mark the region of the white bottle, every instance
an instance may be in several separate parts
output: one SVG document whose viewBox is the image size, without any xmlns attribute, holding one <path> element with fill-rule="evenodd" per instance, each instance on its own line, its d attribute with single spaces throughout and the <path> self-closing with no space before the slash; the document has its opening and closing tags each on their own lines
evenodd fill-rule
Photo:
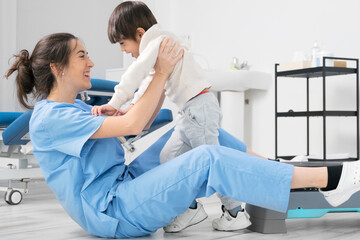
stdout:
<svg viewBox="0 0 360 240">
<path fill-rule="evenodd" d="M 320 66 L 319 55 L 320 49 L 319 49 L 317 41 L 316 40 L 312 49 L 311 62 L 312 67 L 315 67 Z"/>
<path fill-rule="evenodd" d="M 323 66 L 323 58 L 326 57 L 332 57 L 335 55 L 332 52 L 328 51 L 324 45 L 322 45 L 322 50 L 318 53 L 318 57 L 320 62 L 320 66 Z M 326 59 L 325 66 L 331 66 L 332 68 L 333 64 L 333 59 Z"/>
</svg>

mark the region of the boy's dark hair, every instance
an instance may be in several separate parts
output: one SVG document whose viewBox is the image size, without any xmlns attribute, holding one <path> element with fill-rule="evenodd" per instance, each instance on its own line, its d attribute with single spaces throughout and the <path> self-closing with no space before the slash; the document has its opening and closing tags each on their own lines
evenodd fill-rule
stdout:
<svg viewBox="0 0 360 240">
<path fill-rule="evenodd" d="M 129 39 L 136 40 L 136 28 L 142 28 L 146 31 L 152 26 L 157 23 L 156 19 L 151 11 L 147 6 L 147 5 L 140 1 L 127 1 L 120 4 L 115 8 L 110 17 L 108 25 L 108 37 L 111 43 L 116 43 L 123 39 Z"/>
</svg>

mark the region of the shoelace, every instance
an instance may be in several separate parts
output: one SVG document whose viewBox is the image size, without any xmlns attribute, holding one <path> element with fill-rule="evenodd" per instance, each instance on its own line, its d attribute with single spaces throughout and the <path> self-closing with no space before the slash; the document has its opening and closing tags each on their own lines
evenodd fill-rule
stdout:
<svg viewBox="0 0 360 240">
<path fill-rule="evenodd" d="M 225 217 L 226 220 L 231 221 L 233 219 L 229 213 L 227 212 L 226 216 Z M 225 214 L 224 212 L 223 215 Z"/>
</svg>

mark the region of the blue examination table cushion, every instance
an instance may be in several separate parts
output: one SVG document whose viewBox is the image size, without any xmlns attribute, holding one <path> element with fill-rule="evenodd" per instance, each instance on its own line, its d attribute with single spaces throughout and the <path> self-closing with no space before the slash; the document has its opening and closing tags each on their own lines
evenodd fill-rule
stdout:
<svg viewBox="0 0 360 240">
<path fill-rule="evenodd" d="M 30 141 L 31 140 L 24 140 L 21 138 L 29 132 L 29 122 L 31 117 L 32 111 L 33 110 L 30 110 L 24 113 L 0 113 L 0 125 L 7 125 L 7 126 L 2 135 L 3 139 L 5 145 L 24 145 Z"/>
</svg>

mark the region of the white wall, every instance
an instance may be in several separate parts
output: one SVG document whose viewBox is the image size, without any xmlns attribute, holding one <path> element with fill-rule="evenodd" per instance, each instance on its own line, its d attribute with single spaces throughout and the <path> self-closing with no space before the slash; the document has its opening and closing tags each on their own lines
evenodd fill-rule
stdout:
<svg viewBox="0 0 360 240">
<path fill-rule="evenodd" d="M 161 25 L 179 35 L 190 35 L 193 51 L 201 56 L 210 68 L 228 69 L 233 57 L 238 57 L 240 61 L 247 60 L 253 69 L 268 72 L 273 75 L 275 63 L 290 61 L 295 51 L 302 51 L 310 55 L 312 45 L 316 40 L 337 56 L 359 58 L 360 54 L 359 12 L 360 0 L 305 0 L 299 1 L 277 0 L 195 0 L 145 0 L 156 16 Z M 104 77 L 105 69 L 120 67 L 122 63 L 122 54 L 118 49 L 118 45 L 110 45 L 106 35 L 107 20 L 114 7 L 121 1 L 109 0 L 104 1 L 92 0 L 61 1 L 49 0 L 18 0 L 15 13 L 13 4 L 9 13 L 3 6 L 15 0 L 0 0 L 0 13 L 7 12 L 5 24 L 2 15 L 0 26 L 1 39 L 5 38 L 3 27 L 16 23 L 17 29 L 16 34 L 10 34 L 11 44 L 16 40 L 16 50 L 23 48 L 32 49 L 37 41 L 46 34 L 59 31 L 69 31 L 83 39 L 95 64 L 92 77 Z M 245 108 L 245 140 L 252 149 L 266 156 L 274 156 L 274 85 L 267 91 L 247 91 L 245 97 L 251 101 Z M 352 107 L 354 101 L 353 86 L 350 80 L 340 78 L 339 82 L 333 81 L 329 91 L 328 102 L 334 109 Z M 289 80 L 279 89 L 286 93 L 282 102 L 289 102 L 290 97 L 297 96 L 289 105 L 279 106 L 285 110 L 294 106 L 300 109 L 304 106 L 302 82 Z M 339 128 L 333 133 L 335 141 L 330 143 L 329 149 L 346 150 L 354 131 L 350 123 L 344 122 L 345 127 Z M 298 151 L 294 148 L 303 144 L 303 131 L 299 122 L 296 127 L 291 127 L 289 131 L 294 131 L 291 140 L 284 143 L 286 150 Z M 1 92 L 0 112 L 12 103 L 4 103 L 2 99 L 9 99 L 9 90 L 4 88 L 4 80 L 0 79 Z M 321 106 L 321 96 L 318 92 L 319 87 L 317 81 L 312 99 L 315 108 Z M 1 75 L 4 71 L 3 66 L 13 48 L 9 47 L 10 51 L 1 57 Z M 4 49 L 4 43 L 0 43 L 0 49 Z M 318 133 L 314 138 L 319 139 Z M 6 30 L 13 29 L 7 26 Z"/>
<path fill-rule="evenodd" d="M 0 0 L 0 111 L 13 111 L 18 110 L 16 99 L 16 94 L 14 90 L 15 81 L 5 79 L 6 70 L 8 69 L 8 59 L 15 53 L 16 47 L 16 5 L 17 7 L 16 1 Z"/>
<path fill-rule="evenodd" d="M 195 1 L 189 0 L 153 0 L 145 2 L 155 7 L 154 14 L 163 13 L 158 20 L 166 28 L 180 35 L 190 35 L 192 50 L 205 58 L 211 68 L 228 69 L 233 57 L 248 61 L 254 70 L 260 70 L 274 74 L 274 63 L 291 61 L 294 52 L 299 51 L 309 54 L 315 40 L 338 57 L 360 58 L 360 13 L 360 1 L 354 0 L 305 0 L 299 1 L 277 0 L 199 0 Z M 252 149 L 267 156 L 273 156 L 275 149 L 274 140 L 275 136 L 274 129 L 275 124 L 274 115 L 274 83 L 269 91 L 248 91 L 245 97 L 251 101 L 245 110 L 245 140 Z M 328 89 L 328 96 L 329 108 L 340 109 L 354 106 L 354 86 L 350 80 L 340 78 L 339 82 L 334 81 L 333 86 Z M 347 126 L 340 128 L 335 128 L 333 136 L 334 141 L 329 141 L 327 150 L 336 152 L 343 151 L 354 152 L 355 146 L 349 149 L 347 144 L 352 142 L 356 124 L 345 120 L 340 123 Z M 296 126 L 285 131 L 292 131 L 293 138 L 282 143 L 282 148 L 300 154 L 304 154 L 304 147 L 297 148 L 304 140 L 302 124 L 295 122 Z M 282 92 L 290 92 L 285 95 L 283 103 L 288 101 L 304 83 L 290 80 L 284 86 L 280 87 Z M 314 105 L 312 109 L 316 109 L 321 103 L 320 86 L 315 86 L 316 91 L 311 100 Z M 293 103 L 297 107 L 302 108 L 304 104 L 304 94 L 299 94 Z M 313 142 L 313 149 L 316 154 L 319 143 Z M 320 133 L 312 137 L 318 141 Z M 281 107 L 288 110 L 292 105 Z"/>
<path fill-rule="evenodd" d="M 22 49 L 26 49 L 31 52 L 40 38 L 48 34 L 56 32 L 69 32 L 80 38 L 85 44 L 90 56 L 95 64 L 91 74 L 92 78 L 105 78 L 105 69 L 110 68 L 122 67 L 122 55 L 117 44 L 111 45 L 107 37 L 107 23 L 110 15 L 113 10 L 121 1 L 117 0 L 108 0 L 104 1 L 92 0 L 63 0 L 59 1 L 51 0 L 1 0 L 1 20 L 0 30 L 1 39 L 6 41 L 1 43 L 1 48 L 6 50 L 1 56 L 0 73 L 2 77 L 8 68 L 8 59 L 14 54 Z M 11 84 L 6 79 L 0 78 L 1 93 L 0 111 L 16 111 L 21 109 L 13 104 L 16 100 L 12 97 L 14 94 L 13 80 Z M 16 32 L 13 34 L 7 34 L 12 31 Z M 11 101 L 1 99 L 10 99 L 11 96 Z"/>
</svg>

